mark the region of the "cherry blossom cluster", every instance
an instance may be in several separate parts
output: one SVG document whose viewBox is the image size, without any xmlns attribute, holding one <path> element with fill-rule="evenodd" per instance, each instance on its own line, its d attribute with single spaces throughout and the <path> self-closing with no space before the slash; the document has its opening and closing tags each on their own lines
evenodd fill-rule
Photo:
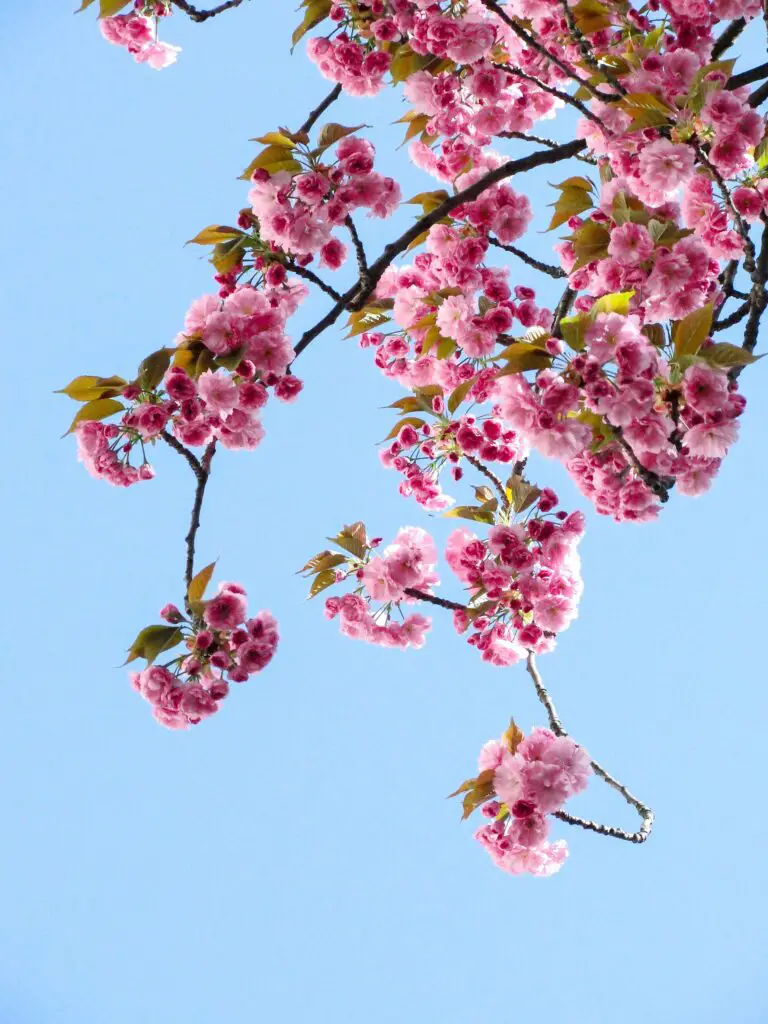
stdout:
<svg viewBox="0 0 768 1024">
<path fill-rule="evenodd" d="M 194 301 L 186 315 L 184 332 L 176 338 L 177 347 L 161 350 L 146 359 L 135 382 L 114 384 L 112 377 L 105 392 L 131 402 L 127 408 L 120 401 L 104 405 L 99 397 L 95 408 L 84 412 L 97 417 L 121 413 L 119 423 L 104 424 L 88 418 L 75 426 L 80 457 L 91 474 L 115 485 L 126 486 L 154 476 L 144 448 L 168 430 L 182 444 L 197 448 L 217 439 L 227 449 L 255 449 L 265 435 L 260 416 L 271 390 L 280 401 L 293 402 L 303 387 L 300 379 L 287 371 L 295 354 L 284 331 L 285 322 L 307 293 L 305 284 L 284 282 L 277 287 L 261 289 L 248 285 L 221 288 L 224 296 L 208 295 Z M 130 464 L 131 454 L 140 448 L 142 461 L 138 468 Z"/>
<path fill-rule="evenodd" d="M 365 546 L 360 558 L 349 562 L 345 572 L 339 571 L 332 583 L 349 579 L 355 583 L 355 590 L 340 597 L 330 597 L 325 602 L 325 614 L 328 619 L 339 618 L 341 633 L 346 636 L 390 648 L 420 648 L 431 625 L 431 619 L 417 613 L 405 615 L 402 606 L 414 604 L 420 598 L 411 591 L 428 594 L 439 581 L 435 572 L 437 553 L 433 540 L 428 533 L 418 527 L 403 527 L 388 546 L 378 555 L 373 553 L 379 542 L 375 539 Z"/>
<path fill-rule="evenodd" d="M 308 259 L 319 252 L 321 266 L 336 271 L 346 260 L 347 248 L 332 232 L 333 228 L 343 224 L 353 210 L 365 208 L 372 217 L 387 218 L 398 208 L 401 198 L 400 188 L 394 180 L 373 171 L 375 148 L 368 140 L 350 136 L 341 139 L 336 147 L 336 161 L 332 164 L 320 163 L 311 150 L 301 164 L 302 150 L 297 147 L 292 152 L 299 171 L 279 170 L 273 173 L 261 166 L 252 173 L 252 186 L 248 198 L 258 222 L 261 238 L 285 252 Z"/>
<path fill-rule="evenodd" d="M 445 554 L 451 570 L 468 588 L 471 596 L 468 608 L 454 611 L 454 625 L 459 634 L 471 630 L 467 641 L 480 651 L 482 660 L 493 665 L 505 667 L 523 660 L 530 651 L 539 654 L 552 651 L 558 633 L 567 629 L 578 613 L 578 604 L 583 590 L 577 546 L 584 532 L 584 519 L 581 513 L 551 512 L 557 506 L 557 496 L 548 488 L 540 493 L 536 492 L 535 513 L 510 525 L 493 525 L 484 541 L 465 528 L 459 528 L 448 537 Z"/>
<path fill-rule="evenodd" d="M 171 13 L 170 6 L 162 1 L 146 0 L 136 0 L 133 11 L 128 14 L 120 14 L 100 19 L 99 26 L 103 37 L 109 42 L 127 49 L 137 63 L 147 63 L 152 69 L 162 69 L 174 63 L 181 48 L 161 41 L 157 37 L 157 24 L 159 19 Z"/>
<path fill-rule="evenodd" d="M 506 429 L 499 417 L 487 416 L 479 418 L 467 414 L 454 419 L 444 415 L 444 400 L 442 394 L 437 393 L 429 400 L 428 410 L 437 417 L 436 423 L 419 422 L 417 417 L 400 427 L 395 439 L 378 454 L 383 466 L 401 472 L 404 478 L 399 487 L 399 493 L 405 497 L 411 496 L 428 511 L 442 511 L 454 504 L 454 499 L 442 491 L 439 478 L 443 469 L 449 466 L 454 481 L 460 480 L 464 472 L 460 462 L 467 454 L 484 462 L 511 463 L 523 460 L 528 453 L 517 431 Z"/>
<path fill-rule="evenodd" d="M 169 729 L 185 729 L 216 713 L 229 692 L 229 683 L 242 683 L 265 668 L 273 658 L 279 639 L 276 620 L 268 611 L 262 611 L 248 618 L 245 589 L 238 583 L 221 583 L 217 595 L 205 602 L 199 602 L 195 614 L 188 618 L 174 605 L 165 605 L 160 616 L 172 625 L 149 627 L 139 634 L 130 653 L 132 657 L 147 657 L 147 668 L 130 676 L 132 687 L 152 705 L 154 719 Z M 178 655 L 165 665 L 153 664 L 154 656 L 179 644 L 185 645 L 187 653 Z M 147 645 L 156 644 L 155 650 L 148 652 Z"/>
<path fill-rule="evenodd" d="M 464 783 L 456 793 L 467 793 L 464 799 L 465 817 L 478 807 L 489 822 L 476 830 L 475 837 L 488 852 L 496 866 L 512 874 L 529 873 L 536 876 L 548 876 L 558 871 L 569 854 L 564 840 L 549 841 L 550 817 L 560 811 L 569 798 L 586 790 L 592 770 L 590 759 L 586 751 L 567 736 L 558 736 L 545 728 L 534 728 L 526 738 L 513 724 L 500 740 L 489 741 L 482 749 L 478 762 L 479 776 Z"/>
</svg>

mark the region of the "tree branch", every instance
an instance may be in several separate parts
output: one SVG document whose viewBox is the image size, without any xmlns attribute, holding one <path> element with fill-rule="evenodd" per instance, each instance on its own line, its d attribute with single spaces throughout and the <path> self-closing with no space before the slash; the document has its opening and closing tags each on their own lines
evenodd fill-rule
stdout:
<svg viewBox="0 0 768 1024">
<path fill-rule="evenodd" d="M 467 606 L 463 604 L 449 600 L 409 587 L 404 590 L 405 594 L 416 599 L 439 606 L 448 610 L 459 610 L 466 611 Z"/>
<path fill-rule="evenodd" d="M 342 297 L 340 293 L 311 270 L 307 267 L 303 267 L 292 261 L 286 261 L 285 266 L 286 270 L 304 279 L 313 283 L 328 295 L 336 301 L 340 301 Z"/>
<path fill-rule="evenodd" d="M 520 131 L 503 131 L 498 133 L 498 137 L 520 140 L 554 149 L 561 144 L 548 138 Z M 597 162 L 594 158 L 579 154 L 575 156 L 575 159 L 593 166 L 597 166 Z"/>
<path fill-rule="evenodd" d="M 746 26 L 746 22 L 744 18 L 737 18 L 726 28 L 715 42 L 711 55 L 711 60 L 715 61 L 719 59 L 738 37 L 742 32 Z"/>
<path fill-rule="evenodd" d="M 367 283 L 368 273 L 368 267 L 366 254 L 355 225 L 351 215 L 347 215 L 344 222 L 352 240 L 356 255 L 360 285 L 364 287 Z"/>
<path fill-rule="evenodd" d="M 496 238 L 489 237 L 489 243 L 497 247 L 512 254 L 523 262 L 542 273 L 546 274 L 554 278 L 561 279 L 567 277 L 566 273 L 562 268 L 551 265 L 538 260 L 514 246 L 501 243 Z"/>
<path fill-rule="evenodd" d="M 635 809 L 641 820 L 641 827 L 634 833 L 613 826 L 609 826 L 571 815 L 566 812 L 555 812 L 554 816 L 563 821 L 598 833 L 638 844 L 645 842 L 649 836 L 653 827 L 654 815 L 653 811 L 634 796 L 624 785 L 611 775 L 597 762 L 592 759 L 591 766 L 595 774 L 601 778 L 612 788 L 622 795 L 626 802 Z M 536 665 L 534 654 L 529 652 L 527 660 L 527 671 L 533 681 L 537 696 L 546 710 L 551 731 L 560 738 L 568 735 L 557 713 L 553 700 L 544 685 Z"/>
<path fill-rule="evenodd" d="M 620 96 L 603 93 L 597 89 L 586 79 L 582 79 L 575 70 L 550 51 L 532 35 L 525 30 L 513 19 L 493 0 L 481 0 L 482 5 L 495 14 L 528 46 L 558 68 L 569 78 L 588 90 L 592 96 L 604 102 L 615 102 Z M 510 66 L 506 69 L 517 73 L 516 69 Z"/>
<path fill-rule="evenodd" d="M 196 8 L 185 0 L 171 0 L 172 4 L 189 17 L 194 23 L 202 23 L 211 18 L 228 10 L 237 8 L 244 0 L 227 0 L 216 7 L 208 10 L 201 10 Z"/>
<path fill-rule="evenodd" d="M 510 501 L 506 493 L 504 486 L 499 478 L 480 460 L 471 454 L 464 452 L 463 456 L 474 468 L 488 479 L 492 483 L 500 498 L 504 510 L 508 511 L 510 507 Z"/>
<path fill-rule="evenodd" d="M 733 90 L 757 81 L 761 81 L 768 78 L 768 62 L 753 68 L 731 77 L 726 84 L 725 88 L 729 90 Z"/>
<path fill-rule="evenodd" d="M 430 213 L 420 218 L 396 240 L 386 246 L 382 253 L 368 268 L 368 282 L 362 289 L 359 281 L 354 283 L 320 321 L 305 332 L 294 347 L 298 355 L 320 334 L 328 327 L 334 324 L 345 309 L 352 311 L 361 309 L 372 294 L 386 269 L 400 253 L 406 250 L 410 243 L 456 208 L 479 197 L 489 186 L 512 176 L 546 164 L 556 163 L 571 157 L 587 148 L 585 140 L 574 140 L 550 150 L 540 151 L 520 159 L 508 161 L 484 175 L 472 185 L 448 198 Z"/>
<path fill-rule="evenodd" d="M 205 491 L 210 475 L 211 464 L 216 448 L 216 440 L 214 439 L 207 445 L 200 464 L 201 471 L 197 479 L 197 484 L 191 516 L 190 525 L 185 541 L 187 551 L 184 577 L 185 583 L 185 606 L 187 613 L 191 618 L 192 614 L 188 598 L 188 589 L 194 575 L 194 564 L 196 536 L 200 526 L 200 517 Z"/>
<path fill-rule="evenodd" d="M 305 121 L 299 129 L 299 132 L 304 132 L 309 133 L 316 122 L 328 108 L 341 94 L 342 88 L 341 84 L 337 84 L 326 96 L 316 108 L 310 113 Z"/>
</svg>

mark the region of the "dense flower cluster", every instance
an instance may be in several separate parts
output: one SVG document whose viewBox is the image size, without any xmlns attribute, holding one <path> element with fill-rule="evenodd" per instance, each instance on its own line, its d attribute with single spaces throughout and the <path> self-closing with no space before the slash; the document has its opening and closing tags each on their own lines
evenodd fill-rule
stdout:
<svg viewBox="0 0 768 1024">
<path fill-rule="evenodd" d="M 386 218 L 398 208 L 401 197 L 400 189 L 394 179 L 373 172 L 375 149 L 370 142 L 361 138 L 347 137 L 340 140 L 336 148 L 336 162 L 332 165 L 315 166 L 309 161 L 304 169 L 297 159 L 298 171 L 279 170 L 273 173 L 262 167 L 255 169 L 248 198 L 258 222 L 261 237 L 275 247 L 299 257 L 310 257 L 319 252 L 321 266 L 336 271 L 346 260 L 347 248 L 332 232 L 333 228 L 343 224 L 353 210 L 365 208 L 373 217 Z"/>
<path fill-rule="evenodd" d="M 339 581 L 351 577 L 357 584 L 355 591 L 340 597 L 327 598 L 325 605 L 326 618 L 332 619 L 338 616 L 342 635 L 382 646 L 404 649 L 410 647 L 421 648 L 432 620 L 420 614 L 404 614 L 401 607 L 420 600 L 409 590 L 428 595 L 439 580 L 435 572 L 437 553 L 433 540 L 424 530 L 414 527 L 403 527 L 379 556 L 372 553 L 378 542 L 371 542 L 364 561 L 353 565 L 350 574 L 339 573 Z"/>
<path fill-rule="evenodd" d="M 577 512 L 548 515 L 557 503 L 557 496 L 547 488 L 537 496 L 537 513 L 516 524 L 492 526 L 485 541 L 464 528 L 459 528 L 448 538 L 445 555 L 452 572 L 469 588 L 472 598 L 468 609 L 454 611 L 454 624 L 458 632 L 471 631 L 468 641 L 481 652 L 483 661 L 499 666 L 507 666 L 524 659 L 529 651 L 545 654 L 554 647 L 556 635 L 566 629 L 576 617 L 583 588 L 577 546 L 584 532 L 583 515 Z"/>
<path fill-rule="evenodd" d="M 585 790 L 592 772 L 590 759 L 586 751 L 567 736 L 558 737 L 547 729 L 535 728 L 526 738 L 513 723 L 500 740 L 489 741 L 482 749 L 478 762 L 479 776 L 462 784 L 456 795 L 464 792 L 464 817 L 479 807 L 489 823 L 476 830 L 475 837 L 488 852 L 497 866 L 513 874 L 529 873 L 536 876 L 548 876 L 558 871 L 567 856 L 567 846 L 563 840 L 549 841 L 549 816 L 561 809 L 569 798 Z"/>
<path fill-rule="evenodd" d="M 165 605 L 160 616 L 177 628 L 159 634 L 165 641 L 164 650 L 183 642 L 189 653 L 177 656 L 166 665 L 150 664 L 141 672 L 131 674 L 131 684 L 152 706 L 154 719 L 169 729 L 184 729 L 214 714 L 228 695 L 230 682 L 242 683 L 268 665 L 275 653 L 279 640 L 276 620 L 268 611 L 262 611 L 248 618 L 245 589 L 238 583 L 221 583 L 217 595 L 202 605 L 202 614 L 188 620 L 175 605 Z M 160 627 L 150 627 L 138 636 L 132 654 L 147 657 L 143 645 Z"/>
<path fill-rule="evenodd" d="M 136 0 L 134 11 L 129 14 L 121 14 L 100 19 L 99 26 L 102 34 L 108 42 L 126 48 L 137 63 L 145 63 L 155 69 L 162 69 L 175 62 L 182 48 L 158 40 L 156 35 L 157 19 L 171 13 L 166 3 L 143 0 Z"/>
</svg>

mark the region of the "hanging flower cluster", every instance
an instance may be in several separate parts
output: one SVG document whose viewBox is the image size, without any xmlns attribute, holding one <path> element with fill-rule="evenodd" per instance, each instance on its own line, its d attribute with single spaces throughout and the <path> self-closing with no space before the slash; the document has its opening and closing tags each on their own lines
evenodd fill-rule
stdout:
<svg viewBox="0 0 768 1024">
<path fill-rule="evenodd" d="M 125 48 L 133 57 L 137 63 L 145 63 L 157 70 L 163 69 L 176 61 L 181 48 L 161 41 L 157 37 L 158 20 L 171 14 L 170 3 L 163 0 L 135 0 L 134 9 L 130 14 L 121 14 L 100 18 L 99 25 L 102 35 L 108 42 Z M 94 0 L 85 0 L 83 7 L 87 6 Z M 123 2 L 118 8 L 126 6 Z"/>
<path fill-rule="evenodd" d="M 188 589 L 186 617 L 175 605 L 167 604 L 160 615 L 170 625 L 151 625 L 141 631 L 129 650 L 128 662 L 142 657 L 148 664 L 143 671 L 131 674 L 131 683 L 134 689 L 152 705 L 154 719 L 169 729 L 185 729 L 216 713 L 222 701 L 229 695 L 229 683 L 243 683 L 268 665 L 275 653 L 279 640 L 276 620 L 268 611 L 261 611 L 253 617 L 248 617 L 245 589 L 239 583 L 220 583 L 217 595 L 205 602 L 203 596 L 214 569 L 213 563 L 194 578 Z M 181 645 L 185 650 L 162 665 L 155 661 L 164 653 L 173 651 Z"/>
<path fill-rule="evenodd" d="M 475 838 L 489 853 L 495 865 L 512 874 L 529 873 L 536 876 L 548 876 L 558 871 L 569 854 L 564 840 L 549 841 L 550 818 L 560 811 L 569 798 L 585 790 L 592 772 L 590 759 L 586 751 L 567 736 L 558 737 L 548 729 L 536 728 L 525 738 L 513 721 L 500 739 L 489 741 L 482 749 L 478 762 L 479 776 L 465 782 L 452 796 L 463 794 L 464 819 L 479 807 L 488 822 L 476 831 Z"/>
</svg>

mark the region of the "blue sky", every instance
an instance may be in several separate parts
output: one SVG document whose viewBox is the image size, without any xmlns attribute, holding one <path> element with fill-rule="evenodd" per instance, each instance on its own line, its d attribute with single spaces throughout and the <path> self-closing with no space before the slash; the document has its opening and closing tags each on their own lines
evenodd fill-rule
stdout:
<svg viewBox="0 0 768 1024">
<path fill-rule="evenodd" d="M 342 639 L 294 572 L 343 523 L 360 517 L 385 538 L 406 522 L 449 530 L 397 496 L 395 476 L 380 470 L 374 446 L 391 425 L 381 407 L 399 395 L 339 329 L 313 343 L 300 364 L 307 387 L 298 404 L 268 409 L 266 439 L 257 453 L 231 453 L 218 460 L 203 518 L 201 558 L 220 558 L 222 576 L 246 583 L 254 607 L 270 607 L 282 624 L 283 646 L 270 669 L 236 692 L 217 718 L 184 735 L 157 728 L 119 666 L 125 646 L 167 600 L 178 600 L 192 477 L 173 453 L 156 452 L 157 480 L 121 493 L 87 477 L 63 433 L 74 408 L 54 391 L 78 373 L 129 375 L 143 355 L 173 339 L 189 301 L 208 289 L 208 264 L 182 242 L 207 223 L 231 220 L 246 194 L 236 176 L 254 153 L 248 138 L 283 124 L 296 127 L 328 87 L 301 53 L 287 53 L 294 5 L 258 1 L 202 27 L 174 17 L 164 34 L 185 48 L 177 66 L 157 74 L 102 41 L 89 14 L 73 17 L 67 3 L 30 0 L 0 13 L 6 103 L 0 107 L 5 253 L 1 290 L 5 331 L 4 729 L 0 755 L 3 812 L 0 1019 L 1 1024 L 210 1024 L 278 1020 L 287 1024 L 502 1021 L 544 1017 L 569 1021 L 758 1024 L 768 1011 L 764 982 L 768 826 L 764 812 L 765 626 L 765 367 L 759 363 L 742 378 L 749 404 L 740 441 L 706 499 L 675 499 L 655 526 L 618 526 L 591 514 L 582 552 L 586 589 L 579 620 L 540 665 L 571 733 L 657 811 L 657 830 L 642 849 L 563 828 L 573 855 L 551 881 L 509 877 L 494 869 L 445 795 L 473 771 L 477 750 L 514 715 L 525 729 L 544 722 L 523 669 L 489 669 L 439 618 L 422 652 L 389 652 Z M 333 120 L 374 123 L 382 166 L 402 174 L 406 191 L 434 187 L 393 150 L 402 130 L 389 124 L 403 109 L 393 97 L 379 103 L 345 100 Z M 595 783 L 577 809 L 633 828 L 630 810 Z M 586 508 L 558 466 L 541 467 L 568 506 Z M 539 207 L 552 200 L 542 175 L 523 184 Z M 384 246 L 389 226 L 365 225 L 371 250 Z M 318 301 L 296 317 L 296 334 L 324 309 Z M 533 284 L 532 274 L 515 267 L 515 283 Z"/>
</svg>

